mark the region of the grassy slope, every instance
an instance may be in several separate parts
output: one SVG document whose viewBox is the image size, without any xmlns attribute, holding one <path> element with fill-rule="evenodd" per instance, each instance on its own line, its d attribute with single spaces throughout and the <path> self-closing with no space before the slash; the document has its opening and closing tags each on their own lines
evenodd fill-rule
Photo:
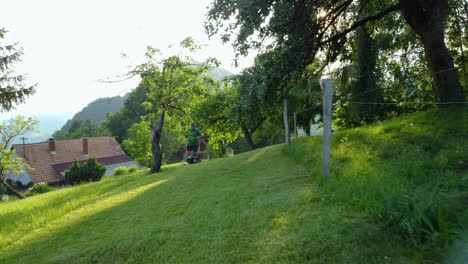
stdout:
<svg viewBox="0 0 468 264">
<path fill-rule="evenodd" d="M 382 194 L 368 189 L 381 186 L 378 182 L 402 184 L 404 180 L 382 180 L 385 170 L 407 175 L 403 179 L 411 178 L 422 179 L 419 171 L 411 172 L 415 165 L 400 165 L 397 160 L 408 159 L 398 149 L 407 139 L 414 143 L 408 149 L 416 152 L 419 140 L 435 140 L 442 136 L 452 135 L 451 143 L 435 142 L 434 150 L 420 150 L 430 154 L 427 158 L 414 158 L 421 168 L 432 171 L 430 160 L 439 160 L 440 166 L 457 164 L 460 155 L 450 156 L 449 148 L 466 135 L 466 131 L 451 130 L 446 126 L 438 126 L 441 134 L 431 135 L 419 126 L 434 126 L 431 115 L 436 112 L 429 112 L 424 114 L 412 115 L 402 121 L 394 121 L 384 126 L 377 126 L 335 134 L 334 161 L 334 172 L 353 191 L 369 182 L 372 186 L 356 194 L 333 181 L 324 184 L 314 176 L 320 169 L 317 160 L 321 149 L 316 139 L 302 140 L 290 147 L 278 146 L 263 149 L 229 158 L 211 161 L 191 166 L 168 166 L 161 174 L 149 175 L 144 173 L 108 178 L 100 182 L 83 185 L 0 205 L 0 263 L 83 262 L 143 262 L 152 263 L 156 261 L 179 262 L 260 262 L 385 263 L 419 263 L 429 255 L 394 235 L 388 224 L 373 213 L 380 208 L 370 201 Z M 379 137 L 399 134 L 399 139 L 382 141 Z M 359 181 L 351 181 L 351 175 Z M 451 174 L 444 170 L 444 176 Z M 338 196 L 336 190 L 344 193 Z M 396 144 L 393 148 L 387 144 Z"/>
</svg>

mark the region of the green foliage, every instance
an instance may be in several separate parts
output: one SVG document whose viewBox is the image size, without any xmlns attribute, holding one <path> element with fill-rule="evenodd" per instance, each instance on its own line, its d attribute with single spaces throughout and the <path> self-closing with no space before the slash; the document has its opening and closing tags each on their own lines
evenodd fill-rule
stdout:
<svg viewBox="0 0 468 264">
<path fill-rule="evenodd" d="M 39 122 L 35 119 L 30 117 L 26 118 L 22 116 L 18 116 L 5 122 L 0 123 L 0 181 L 3 183 L 4 177 L 7 174 L 12 174 L 17 175 L 22 174 L 23 170 L 28 169 L 33 169 L 21 158 L 17 155 L 14 149 L 11 149 L 11 145 L 12 141 L 18 137 L 30 132 L 35 132 Z M 9 192 L 14 191 L 10 188 L 4 185 L 2 187 L 9 189 Z M 16 185 L 13 185 L 13 189 L 15 189 Z"/>
<path fill-rule="evenodd" d="M 123 142 L 123 146 L 130 156 L 140 163 L 146 165 L 144 166 L 150 167 L 152 163 L 153 159 L 151 148 L 151 139 L 150 122 L 146 121 L 142 121 L 133 125 L 127 132 L 128 136 Z"/>
<path fill-rule="evenodd" d="M 266 98 L 272 96 L 267 92 L 268 86 L 263 83 L 263 77 L 264 71 L 258 69 L 262 67 L 252 67 L 245 70 L 240 74 L 236 76 L 234 87 L 235 91 L 229 111 L 228 115 L 231 121 L 239 127 L 251 149 L 255 149 L 257 145 L 253 138 L 255 132 L 257 132 L 267 120 L 268 112 L 270 109 L 266 103 Z"/>
<path fill-rule="evenodd" d="M 162 135 L 161 140 L 162 149 L 163 157 L 163 164 L 177 163 L 183 160 L 185 149 L 186 142 L 184 137 L 185 133 L 188 128 L 184 126 L 184 123 L 180 122 L 180 119 L 174 117 L 168 116 L 165 121 L 165 125 L 166 129 Z"/>
<path fill-rule="evenodd" d="M 407 102 L 432 102 L 436 98 L 445 102 L 450 98 L 463 101 L 463 96 L 458 90 L 464 86 L 467 66 L 462 43 L 466 36 L 466 16 L 460 15 L 466 13 L 466 4 L 462 1 L 425 1 L 415 2 L 410 0 L 394 1 L 366 1 L 354 0 L 324 1 L 308 0 L 299 2 L 295 1 L 264 0 L 254 1 L 235 0 L 233 1 L 214 1 L 207 15 L 206 30 L 210 36 L 219 34 L 224 42 L 232 42 L 238 56 L 248 54 L 249 50 L 260 50 L 255 65 L 263 66 L 263 78 L 269 83 L 268 87 L 287 97 L 287 82 L 292 80 L 294 75 L 303 71 L 318 59 L 323 67 L 332 62 L 357 66 L 356 73 L 346 84 L 351 89 L 350 93 L 342 92 L 342 100 L 349 99 L 349 93 L 354 96 L 352 104 L 343 105 L 337 113 L 345 126 L 356 126 L 379 120 L 386 113 L 392 112 L 393 104 L 398 105 L 402 112 L 407 112 L 406 108 L 421 109 L 421 105 L 415 106 Z M 457 67 L 461 70 L 461 87 L 457 76 L 439 72 L 432 67 L 426 68 L 430 58 L 415 59 L 419 52 L 450 57 L 445 51 L 445 47 L 438 48 L 427 43 L 422 48 L 421 39 L 436 39 L 422 37 L 425 33 L 437 31 L 441 28 L 443 34 L 444 20 L 434 22 L 439 18 L 444 18 L 445 13 L 449 13 L 447 37 Z M 404 58 L 416 63 L 414 69 L 394 67 L 398 69 L 379 71 L 377 63 L 385 64 L 388 59 L 397 63 Z M 381 83 L 391 82 L 398 70 L 405 74 L 395 81 L 410 85 L 395 87 L 391 85 L 386 87 Z M 452 68 L 451 58 L 437 60 L 436 67 Z M 354 49 L 349 42 L 353 34 L 358 35 Z M 442 75 L 450 85 L 445 85 L 443 81 L 436 81 Z M 423 14 L 433 14 L 433 20 L 424 18 Z M 404 46 L 409 46 L 410 56 L 404 50 Z M 368 21 L 363 25 L 358 26 L 358 21 Z M 389 53 L 377 52 L 381 49 L 387 49 Z M 382 92 L 391 87 L 389 95 Z M 273 93 L 269 93 L 269 97 L 278 98 Z M 379 105 L 384 99 L 387 105 Z M 435 79 L 430 83 L 431 73 Z M 419 14 L 416 10 L 426 10 Z M 443 45 L 443 36 L 439 40 Z M 390 109 L 383 109 L 388 105 Z"/>
<path fill-rule="evenodd" d="M 133 125 L 139 122 L 142 116 L 144 116 L 149 112 L 144 108 L 143 103 L 148 100 L 147 95 L 148 91 L 148 86 L 141 82 L 135 89 L 130 92 L 126 98 L 122 109 L 114 114 L 108 113 L 106 119 L 103 123 L 103 127 L 104 126 L 111 131 L 112 135 L 116 137 L 119 142 L 123 142 L 124 139 L 126 139 L 128 130 Z"/>
<path fill-rule="evenodd" d="M 118 167 L 114 169 L 113 174 L 115 176 L 117 176 L 125 174 L 128 172 L 129 172 L 131 171 L 127 170 L 127 167 Z"/>
<path fill-rule="evenodd" d="M 13 190 L 9 188 L 8 188 L 4 185 L 0 185 L 0 195 L 5 194 L 5 195 L 16 196 L 15 192 L 13 191 L 17 191 L 23 194 L 27 191 L 27 189 L 33 185 L 34 184 L 30 182 L 29 184 L 25 185 L 21 184 L 23 183 L 19 181 L 14 181 L 11 179 L 4 180 L 9 186 L 13 188 Z"/>
<path fill-rule="evenodd" d="M 104 165 L 98 162 L 97 162 L 96 158 L 92 157 L 82 164 L 81 168 L 83 173 L 83 179 L 86 181 L 99 181 L 105 173 L 106 169 Z"/>
<path fill-rule="evenodd" d="M 109 136 L 110 132 L 107 128 L 102 125 L 93 123 L 91 120 L 86 120 L 83 122 L 75 120 L 69 125 L 69 128 L 67 132 L 64 132 L 58 129 L 52 136 L 57 140 L 73 139 L 86 137 L 90 137 Z"/>
<path fill-rule="evenodd" d="M 127 138 L 123 141 L 123 145 L 126 151 L 138 162 L 148 167 L 152 166 L 153 160 L 153 155 L 151 147 L 151 138 L 150 121 L 143 121 L 134 124 L 127 132 Z M 162 134 L 161 143 L 164 147 L 162 148 L 163 158 L 163 163 L 167 164 L 170 163 L 178 162 L 183 158 L 184 144 L 184 128 L 181 123 L 178 122 L 170 117 L 167 117 L 165 121 L 166 131 Z"/>
<path fill-rule="evenodd" d="M 153 162 L 153 155 L 151 152 L 151 132 L 150 127 L 157 117 L 160 112 L 160 107 L 166 100 L 162 97 L 165 93 L 155 86 L 161 80 L 168 78 L 169 73 L 164 76 L 159 68 L 154 68 L 150 74 L 151 68 L 150 63 L 139 67 L 138 71 L 145 77 L 135 90 L 130 93 L 125 102 L 123 109 L 116 113 L 108 116 L 104 124 L 123 144 L 126 151 L 139 162 L 149 167 Z M 162 150 L 164 163 L 169 163 L 181 161 L 184 146 L 183 133 L 189 123 L 192 110 L 200 103 L 202 94 L 208 91 L 215 89 L 218 84 L 209 76 L 198 76 L 196 81 L 191 82 L 192 87 L 185 87 L 185 82 L 190 82 L 190 78 L 198 74 L 202 74 L 211 68 L 201 65 L 194 67 L 187 62 L 178 61 L 173 58 L 174 67 L 182 67 L 185 69 L 178 72 L 172 71 L 172 84 L 171 93 L 175 96 L 176 93 L 180 93 L 176 100 L 181 100 L 176 105 L 172 104 L 168 109 L 168 116 L 165 116 L 165 130 L 161 137 Z M 149 56 L 157 56 L 156 50 L 149 50 Z M 184 66 L 183 63 L 189 64 Z M 179 83 L 176 83 L 176 78 Z"/>
<path fill-rule="evenodd" d="M 18 62 L 23 54 L 23 49 L 16 44 L 7 44 L 3 43 L 4 38 L 7 31 L 3 28 L 0 28 L 0 50 L 2 53 L 0 57 L 0 112 L 9 111 L 14 108 L 14 105 L 24 103 L 28 97 L 35 93 L 35 85 L 30 86 L 25 84 L 26 80 L 25 75 L 13 75 L 14 71 L 14 63 Z"/>
<path fill-rule="evenodd" d="M 447 45 L 449 47 L 451 55 L 454 59 L 454 63 L 458 69 L 458 74 L 460 78 L 461 85 L 464 90 L 465 96 L 468 92 L 468 55 L 465 49 L 468 42 L 468 18 L 466 15 L 468 8 L 466 1 L 449 0 L 449 14 L 446 25 Z"/>
<path fill-rule="evenodd" d="M 28 191 L 27 196 L 33 196 L 33 195 L 45 193 L 55 190 L 56 188 L 53 187 L 48 185 L 47 183 L 36 183 L 38 184 L 34 184 L 32 188 Z"/>
<path fill-rule="evenodd" d="M 198 120 L 198 124 L 202 127 L 203 132 L 208 138 L 208 143 L 212 152 L 214 152 L 209 155 L 213 157 L 218 156 L 222 156 L 227 146 L 238 138 L 240 133 L 239 125 L 235 122 L 230 114 L 231 114 L 231 108 L 234 102 L 235 94 L 234 90 L 231 85 L 226 84 L 223 89 L 207 95 L 203 101 L 195 108 L 193 115 L 194 120 Z M 218 151 L 218 154 L 213 153 Z"/>
<path fill-rule="evenodd" d="M 82 165 L 75 159 L 70 167 L 70 168 L 65 171 L 65 180 L 67 184 L 74 185 L 83 182 L 90 182 L 99 181 L 104 175 L 106 170 L 105 166 L 101 164 L 93 157 L 85 161 Z"/>
<path fill-rule="evenodd" d="M 138 167 L 134 166 L 132 166 L 128 168 L 128 173 L 133 173 L 137 171 L 138 169 Z"/>
<path fill-rule="evenodd" d="M 65 180 L 67 184 L 76 184 L 80 182 L 81 180 L 81 167 L 80 163 L 76 160 L 74 160 L 72 164 L 65 172 Z"/>
<path fill-rule="evenodd" d="M 160 60 L 162 55 L 160 51 L 149 46 L 146 53 L 146 62 L 136 67 L 130 74 L 134 75 L 138 74 L 142 79 L 142 84 L 148 88 L 147 99 L 142 105 L 144 109 L 149 113 L 143 119 L 150 122 L 151 134 L 151 148 L 153 156 L 153 164 L 151 168 L 151 172 L 159 172 L 162 164 L 164 153 L 161 149 L 169 146 L 168 142 L 178 142 L 178 140 L 174 140 L 176 131 L 180 132 L 183 127 L 187 126 L 190 122 L 190 118 L 193 106 L 197 105 L 208 91 L 217 87 L 220 83 L 212 77 L 207 75 L 208 71 L 219 64 L 215 59 L 209 58 L 201 63 L 196 61 L 188 55 L 173 55 Z M 197 43 L 190 38 L 188 38 L 181 42 L 181 46 L 191 52 L 199 48 Z M 168 127 L 164 128 L 166 119 L 173 118 L 172 127 L 180 128 L 175 130 Z M 169 141 L 163 139 L 165 133 L 171 136 Z M 166 157 L 167 161 L 173 157 Z M 169 152 L 171 155 L 175 152 Z"/>
<path fill-rule="evenodd" d="M 60 130 L 63 134 L 71 131 L 74 127 L 75 123 L 81 123 L 90 121 L 93 125 L 98 126 L 106 119 L 107 114 L 111 114 L 119 111 L 123 106 L 129 95 L 124 96 L 119 96 L 104 98 L 99 98 L 95 100 L 90 103 L 79 112 L 74 115 L 72 119 L 68 120 L 62 127 Z"/>
</svg>

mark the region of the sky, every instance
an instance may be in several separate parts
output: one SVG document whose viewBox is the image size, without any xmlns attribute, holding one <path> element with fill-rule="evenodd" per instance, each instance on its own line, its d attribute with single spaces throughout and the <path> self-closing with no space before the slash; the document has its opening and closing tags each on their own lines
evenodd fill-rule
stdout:
<svg viewBox="0 0 468 264">
<path fill-rule="evenodd" d="M 114 79 L 127 72 L 129 68 L 142 62 L 146 47 L 150 46 L 164 50 L 171 44 L 177 44 L 186 37 L 191 37 L 207 45 L 203 52 L 194 57 L 202 59 L 212 55 L 222 62 L 221 67 L 235 73 L 252 64 L 254 54 L 240 60 L 239 68 L 233 66 L 234 52 L 230 44 L 223 44 L 218 37 L 208 39 L 204 29 L 205 15 L 212 0 L 66 0 L 2 0 L 1 6 L 0 27 L 4 27 L 8 32 L 4 41 L 8 43 L 16 42 L 25 50 L 21 62 L 16 64 L 16 74 L 27 74 L 27 81 L 31 84 L 37 83 L 37 92 L 23 104 L 16 107 L 16 111 L 0 114 L 0 120 L 14 115 L 67 114 L 76 113 L 93 100 L 99 98 L 125 94 L 138 84 L 137 78 L 122 82 L 109 84 L 98 81 L 107 78 Z M 127 59 L 122 58 L 121 53 L 127 54 Z"/>
</svg>

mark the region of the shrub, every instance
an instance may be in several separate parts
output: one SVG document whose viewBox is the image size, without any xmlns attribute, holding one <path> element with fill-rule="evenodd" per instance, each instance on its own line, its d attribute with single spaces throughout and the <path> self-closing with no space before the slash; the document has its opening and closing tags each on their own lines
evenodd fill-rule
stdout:
<svg viewBox="0 0 468 264">
<path fill-rule="evenodd" d="M 115 176 L 122 175 L 126 173 L 127 172 L 127 168 L 125 167 L 116 167 L 118 168 L 114 169 L 113 174 Z"/>
<path fill-rule="evenodd" d="M 99 163 L 94 157 L 89 159 L 84 163 L 83 163 L 82 167 L 84 179 L 86 181 L 99 181 L 104 175 L 106 171 L 106 169 L 104 165 L 100 163 Z"/>
<path fill-rule="evenodd" d="M 135 166 L 131 166 L 128 170 L 128 173 L 132 173 L 137 171 L 139 169 Z"/>
<path fill-rule="evenodd" d="M 28 195 L 28 196 L 32 196 L 32 195 L 45 193 L 50 191 L 55 190 L 55 188 L 51 186 L 50 186 L 46 183 L 37 183 L 29 190 Z"/>
<path fill-rule="evenodd" d="M 80 182 L 81 168 L 81 166 L 77 160 L 74 160 L 72 164 L 69 168 L 65 173 L 65 180 L 67 184 L 71 184 L 72 185 Z"/>
<path fill-rule="evenodd" d="M 81 166 L 77 160 L 74 161 L 69 169 L 65 173 L 65 179 L 67 183 L 72 185 L 83 182 L 95 181 L 99 181 L 104 175 L 106 170 L 105 166 L 100 163 L 94 158 L 91 158 L 84 162 Z"/>
<path fill-rule="evenodd" d="M 32 186 L 32 183 L 25 185 L 24 185 L 19 181 L 14 181 L 11 179 L 6 179 L 5 182 L 10 186 L 19 192 L 22 193 L 26 190 L 31 186 Z M 2 184 L 0 184 L 0 195 L 4 194 L 7 195 L 14 195 L 14 194 L 11 190 L 7 188 Z"/>
</svg>

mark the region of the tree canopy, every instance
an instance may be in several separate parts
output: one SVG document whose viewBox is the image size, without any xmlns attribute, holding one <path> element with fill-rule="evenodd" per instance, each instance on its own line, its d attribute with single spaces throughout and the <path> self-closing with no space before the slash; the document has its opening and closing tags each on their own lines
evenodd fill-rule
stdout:
<svg viewBox="0 0 468 264">
<path fill-rule="evenodd" d="M 190 121 L 190 113 L 195 106 L 210 87 L 217 84 L 217 81 L 207 73 L 219 64 L 215 59 L 209 57 L 206 61 L 199 63 L 188 55 L 171 55 L 165 58 L 159 50 L 149 47 L 146 53 L 147 62 L 136 67 L 131 73 L 140 75 L 142 80 L 142 84 L 148 88 L 147 99 L 143 104 L 147 112 L 145 119 L 150 122 L 151 134 L 151 146 L 153 157 L 153 164 L 151 168 L 151 172 L 159 172 L 162 164 L 163 154 L 161 148 L 161 142 L 166 116 L 173 119 L 179 126 L 186 127 Z M 186 38 L 179 45 L 190 52 L 200 49 L 200 45 L 191 38 Z"/>
<path fill-rule="evenodd" d="M 19 61 L 24 50 L 17 45 L 19 44 L 7 44 L 3 42 L 4 37 L 7 32 L 4 28 L 0 28 L 0 111 L 10 111 L 17 104 L 24 103 L 29 96 L 35 93 L 35 85 L 27 85 L 25 75 L 14 75 L 14 63 Z"/>
<path fill-rule="evenodd" d="M 440 102 L 464 101 L 464 97 L 456 68 L 444 41 L 445 23 L 449 10 L 448 0 L 433 0 L 367 1 L 345 0 L 333 1 L 303 0 L 299 1 L 291 0 L 286 1 L 268 0 L 249 1 L 237 0 L 231 1 L 223 0 L 213 2 L 207 17 L 206 28 L 209 35 L 221 34 L 222 39 L 227 42 L 232 40 L 238 55 L 246 55 L 250 49 L 257 49 L 264 53 L 273 53 L 280 58 L 275 60 L 277 65 L 273 70 L 275 79 L 280 75 L 280 80 L 290 79 L 293 72 L 303 70 L 319 56 L 325 58 L 325 62 L 335 61 L 345 49 L 350 33 L 367 23 L 375 23 L 390 14 L 400 13 L 393 17 L 395 22 L 404 21 L 416 33 L 424 48 L 427 63 L 431 71 L 434 84 L 434 93 Z M 398 36 L 402 32 L 394 31 Z M 366 10 L 364 17 L 362 10 Z"/>
</svg>

